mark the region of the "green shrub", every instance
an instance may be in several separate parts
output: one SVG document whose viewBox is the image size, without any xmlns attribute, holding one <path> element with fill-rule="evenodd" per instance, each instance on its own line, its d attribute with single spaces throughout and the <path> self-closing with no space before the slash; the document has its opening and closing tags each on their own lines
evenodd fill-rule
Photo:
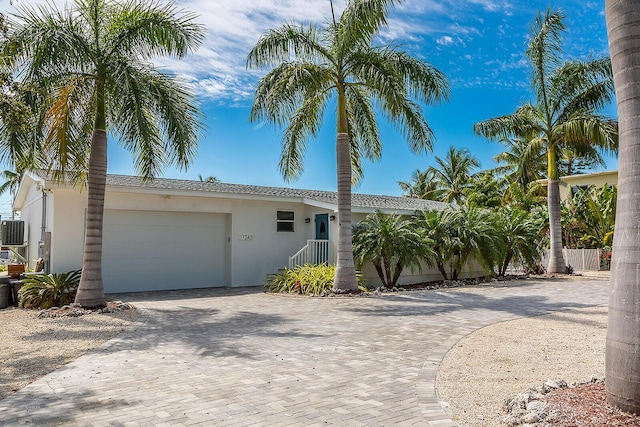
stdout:
<svg viewBox="0 0 640 427">
<path fill-rule="evenodd" d="M 76 292 L 80 281 L 81 270 L 75 270 L 70 272 L 55 274 L 45 274 L 29 275 L 24 279 L 23 284 L 18 294 L 19 302 L 19 306 L 25 308 L 40 308 L 44 309 L 56 306 L 62 306 L 71 303 L 75 297 Z"/>
<path fill-rule="evenodd" d="M 320 264 L 321 265 L 309 264 L 303 266 L 299 266 L 293 269 L 285 269 L 277 273 L 268 276 L 266 286 L 270 292 L 283 293 L 296 293 L 310 295 L 319 295 L 323 292 L 328 292 L 332 290 L 336 266 L 332 265 Z M 359 272 L 356 274 L 358 281 L 358 286 L 361 291 L 367 291 L 364 278 Z"/>
<path fill-rule="evenodd" d="M 3 264 L 0 264 L 0 272 L 4 272 L 7 271 L 7 266 Z"/>
</svg>

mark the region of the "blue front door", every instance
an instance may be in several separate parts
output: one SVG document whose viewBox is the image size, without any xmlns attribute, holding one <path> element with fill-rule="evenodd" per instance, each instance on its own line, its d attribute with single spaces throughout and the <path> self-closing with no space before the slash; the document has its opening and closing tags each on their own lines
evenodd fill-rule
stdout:
<svg viewBox="0 0 640 427">
<path fill-rule="evenodd" d="M 326 213 L 324 214 L 317 214 L 315 218 L 316 232 L 316 240 L 329 240 L 329 221 L 328 214 Z"/>
</svg>

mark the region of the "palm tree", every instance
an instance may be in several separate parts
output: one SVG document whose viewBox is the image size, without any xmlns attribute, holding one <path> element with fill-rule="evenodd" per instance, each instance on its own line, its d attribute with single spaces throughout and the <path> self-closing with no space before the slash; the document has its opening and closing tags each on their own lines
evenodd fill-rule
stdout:
<svg viewBox="0 0 640 427">
<path fill-rule="evenodd" d="M 536 181 L 532 182 L 523 190 L 520 185 L 516 182 L 510 184 L 504 194 L 503 201 L 503 205 L 528 211 L 538 210 L 546 204 L 545 190 L 541 184 Z"/>
<path fill-rule="evenodd" d="M 172 163 L 185 169 L 194 158 L 201 127 L 198 110 L 190 93 L 172 78 L 156 70 L 149 62 L 156 55 L 171 55 L 182 57 L 198 45 L 204 34 L 203 27 L 193 22 L 195 15 L 180 11 L 170 4 L 163 6 L 152 0 L 143 0 L 118 3 L 105 0 L 76 0 L 73 7 L 60 11 L 52 5 L 21 9 L 13 36 L 18 44 L 16 60 L 27 80 L 39 85 L 47 96 L 43 103 L 45 124 L 44 150 L 53 159 L 49 167 L 55 179 L 64 179 L 67 172 L 88 172 L 88 204 L 82 276 L 75 302 L 88 307 L 105 305 L 101 266 L 103 219 L 107 164 L 107 131 L 118 135 L 122 145 L 133 153 L 137 171 L 147 179 L 156 176 L 164 165 Z"/>
<path fill-rule="evenodd" d="M 612 151 L 617 151 L 617 126 L 614 120 L 599 115 L 595 112 L 610 102 L 613 95 L 610 61 L 607 57 L 586 61 L 577 60 L 561 62 L 562 50 L 561 43 L 565 17 L 563 12 L 547 10 L 545 14 L 539 13 L 531 29 L 531 39 L 526 53 L 532 68 L 532 85 L 537 102 L 520 106 L 515 113 L 477 123 L 474 128 L 476 133 L 491 139 L 507 138 L 519 135 L 532 135 L 531 144 L 545 149 L 547 156 L 548 202 L 550 225 L 550 257 L 548 271 L 552 273 L 564 273 L 566 269 L 562 251 L 561 238 L 559 179 L 557 153 L 559 148 L 593 146 Z"/>
<path fill-rule="evenodd" d="M 398 184 L 404 196 L 414 198 L 427 199 L 433 195 L 436 188 L 435 182 L 433 179 L 433 173 L 430 171 L 421 172 L 418 168 L 412 174 L 410 181 L 398 181 Z"/>
<path fill-rule="evenodd" d="M 219 182 L 219 180 L 217 177 L 213 176 L 204 177 L 200 174 L 198 174 L 198 175 L 200 182 L 215 183 Z"/>
<path fill-rule="evenodd" d="M 538 145 L 530 143 L 533 137 L 520 136 L 516 135 L 514 137 L 502 138 L 498 141 L 505 147 L 506 150 L 494 156 L 494 160 L 500 165 L 493 169 L 496 174 L 503 175 L 509 183 L 517 182 L 521 189 L 525 190 L 530 183 L 539 179 L 543 178 L 545 167 L 544 151 Z"/>
<path fill-rule="evenodd" d="M 565 147 L 561 148 L 558 157 L 559 176 L 566 176 L 584 173 L 585 170 L 590 170 L 599 167 L 606 167 L 606 163 L 596 148 L 592 146 L 586 147 Z"/>
<path fill-rule="evenodd" d="M 504 196 L 508 182 L 505 179 L 496 177 L 493 171 L 483 171 L 475 174 L 470 186 L 462 190 L 466 205 L 482 208 L 494 208 L 502 206 L 504 202 Z"/>
<path fill-rule="evenodd" d="M 8 191 L 11 197 L 12 205 L 15 200 L 15 195 L 20 184 L 22 175 L 17 172 L 9 170 L 5 170 L 0 173 L 5 182 L 0 186 L 0 195 L 1 195 Z M 12 207 L 12 220 L 14 217 L 15 213 Z"/>
<path fill-rule="evenodd" d="M 473 186 L 474 170 L 480 166 L 478 159 L 471 155 L 466 148 L 458 149 L 452 146 L 444 159 L 439 157 L 435 158 L 438 167 L 430 166 L 426 172 L 433 174 L 436 190 L 433 192 L 438 194 L 438 200 L 449 203 L 463 204 L 465 196 L 464 194 L 465 190 Z"/>
<path fill-rule="evenodd" d="M 637 59 L 640 46 L 640 25 L 637 2 L 629 0 L 606 0 L 605 6 L 608 35 L 616 93 L 621 140 L 619 162 L 618 199 L 616 222 L 616 231 L 613 242 L 606 350 L 606 390 L 608 403 L 627 412 L 640 413 L 640 359 L 637 352 L 640 347 L 640 310 L 640 290 L 639 261 L 640 243 L 637 237 L 640 233 L 640 170 L 636 165 L 640 155 L 640 82 L 636 70 Z"/>
<path fill-rule="evenodd" d="M 248 55 L 247 64 L 248 68 L 272 68 L 258 83 L 250 117 L 251 121 L 266 121 L 278 126 L 287 126 L 283 137 L 280 170 L 286 180 L 296 179 L 303 172 L 303 159 L 309 137 L 317 137 L 325 111 L 331 100 L 337 98 L 337 129 L 336 148 L 339 232 L 337 265 L 334 290 L 357 290 L 352 248 L 351 209 L 351 185 L 362 177 L 361 157 L 376 161 L 381 155 L 381 144 L 374 105 L 397 127 L 402 130 L 413 152 L 423 152 L 432 148 L 433 134 L 423 116 L 419 101 L 429 104 L 448 98 L 449 87 L 445 76 L 429 64 L 411 57 L 393 46 L 372 46 L 374 38 L 387 23 L 388 9 L 400 1 L 390 0 L 348 0 L 346 8 L 336 21 L 334 13 L 332 22 L 322 29 L 309 25 L 304 26 L 286 24 L 263 35 Z"/>
<path fill-rule="evenodd" d="M 372 262 L 384 287 L 393 288 L 396 284 L 402 272 L 405 267 L 420 267 L 420 260 L 424 259 L 428 261 L 432 260 L 430 252 L 429 240 L 423 237 L 418 233 L 410 220 L 403 220 L 400 215 L 394 214 L 390 215 L 378 211 L 369 215 L 355 227 L 353 238 L 353 250 L 355 259 L 360 267 L 367 261 Z"/>
<path fill-rule="evenodd" d="M 414 220 L 419 230 L 433 243 L 432 252 L 435 264 L 445 280 L 457 280 L 471 255 L 475 258 L 487 272 L 493 268 L 497 255 L 498 241 L 496 231 L 489 212 L 476 207 L 461 206 L 448 208 L 442 211 L 425 211 L 415 217 Z"/>
<path fill-rule="evenodd" d="M 509 265 L 514 261 L 526 266 L 530 266 L 539 262 L 542 256 L 541 249 L 542 231 L 544 224 L 544 220 L 538 216 L 526 211 L 518 209 L 513 209 L 506 207 L 495 212 L 495 222 L 497 234 L 501 243 L 497 247 L 499 248 L 498 267 L 498 275 L 504 276 Z"/>
</svg>

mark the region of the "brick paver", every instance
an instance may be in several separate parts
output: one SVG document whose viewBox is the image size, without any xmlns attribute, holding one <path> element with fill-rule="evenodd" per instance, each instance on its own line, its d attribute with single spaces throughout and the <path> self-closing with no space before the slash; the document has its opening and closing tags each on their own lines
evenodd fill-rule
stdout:
<svg viewBox="0 0 640 427">
<path fill-rule="evenodd" d="M 486 325 L 522 317 L 607 303 L 608 282 L 585 280 L 511 283 L 507 285 L 488 285 L 433 292 L 410 292 L 367 298 L 299 298 L 264 294 L 257 290 L 218 290 L 212 289 L 124 295 L 144 312 L 137 324 L 108 343 L 0 401 L 0 425 L 128 426 L 455 426 L 438 402 L 435 386 L 436 371 L 444 355 L 460 338 Z"/>
</svg>

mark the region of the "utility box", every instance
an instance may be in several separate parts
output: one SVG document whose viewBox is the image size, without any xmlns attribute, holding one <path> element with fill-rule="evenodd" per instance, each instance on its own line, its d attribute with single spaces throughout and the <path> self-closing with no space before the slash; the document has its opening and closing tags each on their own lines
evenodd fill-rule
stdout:
<svg viewBox="0 0 640 427">
<path fill-rule="evenodd" d="M 6 246 L 15 246 L 24 244 L 24 221 L 12 220 L 4 220 L 1 224 L 2 240 L 2 244 Z"/>
</svg>

